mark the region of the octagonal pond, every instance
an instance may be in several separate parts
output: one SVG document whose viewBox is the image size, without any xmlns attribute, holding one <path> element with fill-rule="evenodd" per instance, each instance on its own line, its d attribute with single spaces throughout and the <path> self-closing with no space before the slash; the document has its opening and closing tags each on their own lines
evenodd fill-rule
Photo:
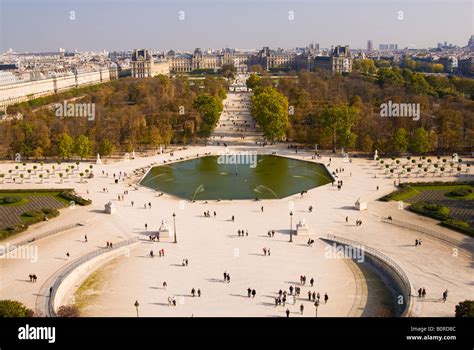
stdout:
<svg viewBox="0 0 474 350">
<path fill-rule="evenodd" d="M 270 155 L 255 155 L 252 162 L 242 162 L 238 165 L 238 161 L 222 161 L 222 156 L 209 156 L 152 167 L 140 183 L 144 186 L 176 196 L 192 200 L 214 200 L 261 199 L 279 199 L 332 182 L 332 176 L 323 164 Z"/>
</svg>

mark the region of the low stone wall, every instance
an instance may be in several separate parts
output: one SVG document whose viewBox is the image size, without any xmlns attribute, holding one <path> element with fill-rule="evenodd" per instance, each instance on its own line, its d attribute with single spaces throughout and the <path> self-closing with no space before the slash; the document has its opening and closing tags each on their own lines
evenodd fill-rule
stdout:
<svg viewBox="0 0 474 350">
<path fill-rule="evenodd" d="M 403 317 L 409 317 L 414 316 L 414 300 L 411 285 L 405 273 L 397 263 L 382 253 L 361 243 L 349 240 L 339 237 L 330 235 L 326 238 L 322 238 L 322 240 L 328 243 L 351 247 L 353 249 L 363 249 L 364 255 L 364 263 L 368 263 L 370 267 L 374 270 L 381 279 L 390 290 L 394 297 L 394 303 L 396 316 Z"/>
<path fill-rule="evenodd" d="M 88 254 L 80 258 L 76 261 L 68 265 L 57 274 L 50 285 L 52 288 L 52 294 L 47 303 L 47 310 L 44 311 L 45 316 L 55 317 L 57 309 L 61 306 L 68 304 L 66 298 L 78 281 L 82 280 L 100 267 L 113 259 L 122 255 L 128 256 L 131 247 L 139 243 L 138 237 L 130 240 L 121 242 L 115 245 L 115 247 L 111 249 L 102 249 Z"/>
</svg>

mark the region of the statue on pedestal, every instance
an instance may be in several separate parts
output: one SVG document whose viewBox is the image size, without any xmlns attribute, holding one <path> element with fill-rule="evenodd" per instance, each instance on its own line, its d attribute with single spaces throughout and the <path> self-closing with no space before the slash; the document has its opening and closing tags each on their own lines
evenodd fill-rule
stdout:
<svg viewBox="0 0 474 350">
<path fill-rule="evenodd" d="M 455 152 L 452 156 L 452 162 L 454 163 L 458 163 L 459 161 L 458 154 L 456 153 Z"/>
<path fill-rule="evenodd" d="M 109 201 L 106 205 L 105 203 L 105 208 L 104 212 L 107 214 L 114 214 L 116 211 L 116 209 L 113 203 Z"/>
<path fill-rule="evenodd" d="M 366 202 L 362 202 L 360 198 L 358 198 L 354 205 L 354 207 L 355 209 L 360 211 L 368 209 L 367 208 L 367 204 Z"/>
<path fill-rule="evenodd" d="M 158 232 L 160 237 L 169 237 L 170 235 L 170 229 L 168 224 L 166 220 L 163 219 L 162 221 Z"/>
<path fill-rule="evenodd" d="M 309 229 L 308 225 L 306 223 L 304 218 L 302 218 L 296 226 L 296 235 L 308 235 Z"/>
</svg>

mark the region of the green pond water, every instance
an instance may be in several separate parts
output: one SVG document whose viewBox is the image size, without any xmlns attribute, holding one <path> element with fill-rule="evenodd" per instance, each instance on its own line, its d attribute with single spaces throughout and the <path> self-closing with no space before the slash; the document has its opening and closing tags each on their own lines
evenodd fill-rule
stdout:
<svg viewBox="0 0 474 350">
<path fill-rule="evenodd" d="M 141 185 L 176 196 L 192 200 L 211 200 L 263 199 L 274 199 L 283 198 L 307 190 L 330 183 L 332 178 L 325 166 L 321 164 L 268 155 L 259 155 L 247 158 L 241 157 L 237 159 L 227 158 L 225 162 L 217 156 L 210 156 L 168 164 L 153 167 L 141 181 Z"/>
</svg>

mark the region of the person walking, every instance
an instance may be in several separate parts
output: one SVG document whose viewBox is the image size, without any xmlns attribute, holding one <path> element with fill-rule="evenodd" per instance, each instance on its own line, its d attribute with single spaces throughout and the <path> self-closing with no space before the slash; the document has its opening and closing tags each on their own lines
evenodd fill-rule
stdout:
<svg viewBox="0 0 474 350">
<path fill-rule="evenodd" d="M 314 278 L 312 278 L 311 277 L 310 282 L 311 287 L 313 287 L 314 282 Z"/>
<path fill-rule="evenodd" d="M 89 242 L 88 241 L 87 233 L 84 237 L 85 242 Z"/>
<path fill-rule="evenodd" d="M 325 293 L 324 299 L 326 305 L 329 298 L 327 293 Z"/>
<path fill-rule="evenodd" d="M 448 294 L 448 290 L 446 289 L 443 293 L 443 302 L 446 302 Z"/>
<path fill-rule="evenodd" d="M 300 312 L 302 316 L 304 311 L 304 306 L 302 303 L 300 306 Z"/>
<path fill-rule="evenodd" d="M 289 318 L 290 312 L 290 310 L 288 309 L 286 309 L 286 314 L 287 318 Z"/>
</svg>

